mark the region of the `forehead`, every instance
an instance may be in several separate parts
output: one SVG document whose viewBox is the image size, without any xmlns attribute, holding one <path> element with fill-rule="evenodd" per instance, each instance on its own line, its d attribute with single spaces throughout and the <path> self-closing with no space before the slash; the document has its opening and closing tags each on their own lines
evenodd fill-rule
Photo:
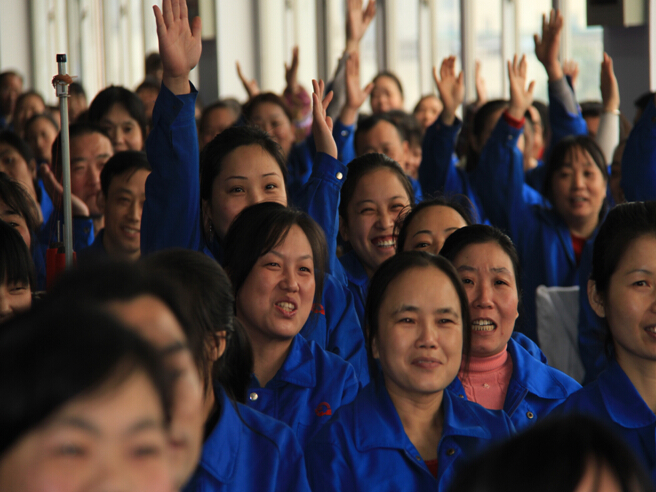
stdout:
<svg viewBox="0 0 656 492">
<path fill-rule="evenodd" d="M 155 347 L 159 349 L 163 349 L 175 343 L 186 343 L 186 337 L 180 324 L 172 311 L 168 308 L 164 302 L 152 295 L 147 294 L 127 301 L 114 301 L 107 304 L 110 311 L 121 320 L 132 328 Z"/>
<path fill-rule="evenodd" d="M 381 305 L 381 314 L 393 312 L 400 305 L 409 305 L 420 307 L 429 312 L 438 309 L 450 307 L 459 312 L 461 307 L 458 295 L 452 281 L 445 273 L 435 266 L 430 266 L 409 268 L 398 275 L 391 281 L 386 290 Z"/>
<path fill-rule="evenodd" d="M 3 76 L 0 82 L 0 88 L 22 88 L 23 83 L 21 78 L 15 74 L 8 74 Z"/>
<path fill-rule="evenodd" d="M 395 81 L 389 76 L 384 75 L 379 77 L 374 81 L 375 90 L 383 90 L 389 92 L 393 92 L 400 95 L 399 89 Z"/>
<path fill-rule="evenodd" d="M 408 233 L 410 234 L 420 230 L 441 230 L 464 227 L 467 225 L 463 217 L 454 209 L 450 207 L 442 205 L 434 205 L 422 209 L 415 215 L 408 227 Z"/>
<path fill-rule="evenodd" d="M 41 116 L 34 119 L 30 125 L 25 128 L 26 133 L 31 133 L 43 130 L 48 130 L 51 132 L 57 134 L 58 130 L 55 126 L 52 121 L 51 121 L 46 117 Z"/>
<path fill-rule="evenodd" d="M 87 156 L 108 153 L 113 155 L 113 148 L 110 139 L 101 133 L 95 132 L 79 135 L 71 139 L 70 144 L 71 159 L 77 156 Z"/>
<path fill-rule="evenodd" d="M 268 152 L 259 145 L 239 146 L 227 154 L 223 159 L 221 163 L 221 169 L 218 178 L 225 179 L 234 176 L 242 176 L 248 179 L 258 179 L 265 175 L 275 174 L 282 179 L 282 173 L 279 165 L 276 159 Z"/>
<path fill-rule="evenodd" d="M 363 145 L 387 142 L 401 144 L 401 139 L 397 128 L 391 123 L 387 121 L 381 120 L 373 127 L 369 131 L 362 133 L 360 140 Z"/>
<path fill-rule="evenodd" d="M 436 96 L 431 96 L 427 97 L 426 97 L 420 101 L 419 105 L 419 109 L 432 109 L 439 108 L 440 103 Z"/>
<path fill-rule="evenodd" d="M 120 174 L 113 176 L 109 184 L 109 192 L 115 191 L 118 188 L 128 188 L 136 194 L 141 194 L 145 193 L 145 183 L 146 179 L 150 173 L 150 171 L 143 169 L 137 169 L 131 168 Z"/>
<path fill-rule="evenodd" d="M 267 101 L 264 101 L 257 104 L 252 110 L 252 119 L 264 118 L 287 117 L 282 107 L 275 103 Z"/>
<path fill-rule="evenodd" d="M 286 235 L 283 241 L 282 241 L 271 249 L 274 251 L 288 254 L 292 253 L 296 256 L 304 256 L 308 255 L 312 256 L 312 248 L 307 236 L 301 227 L 297 225 L 292 225 Z"/>
<path fill-rule="evenodd" d="M 43 102 L 40 97 L 35 94 L 27 94 L 21 101 L 20 105 L 23 106 L 29 106 L 34 107 L 36 106 L 45 107 L 44 103 Z"/>
<path fill-rule="evenodd" d="M 103 120 L 121 120 L 121 122 L 126 120 L 130 120 L 135 121 L 130 114 L 123 104 L 117 102 L 112 105 L 106 112 L 103 116 Z"/>
<path fill-rule="evenodd" d="M 4 142 L 0 142 L 0 157 L 4 154 L 17 154 L 13 157 L 19 157 L 17 158 L 23 159 L 22 155 L 20 154 L 16 148 L 8 143 Z"/>
<path fill-rule="evenodd" d="M 390 169 L 386 168 L 381 168 L 367 173 L 361 176 L 355 188 L 353 196 L 355 200 L 351 200 L 351 203 L 362 200 L 375 197 L 380 197 L 391 198 L 399 196 L 406 200 L 409 200 L 406 190 L 396 173 Z"/>
<path fill-rule="evenodd" d="M 453 263 L 456 268 L 465 265 L 473 267 L 477 269 L 483 270 L 504 268 L 514 275 L 515 274 L 514 267 L 510 258 L 503 248 L 493 241 L 482 243 L 476 243 L 465 246 L 455 257 Z"/>
</svg>

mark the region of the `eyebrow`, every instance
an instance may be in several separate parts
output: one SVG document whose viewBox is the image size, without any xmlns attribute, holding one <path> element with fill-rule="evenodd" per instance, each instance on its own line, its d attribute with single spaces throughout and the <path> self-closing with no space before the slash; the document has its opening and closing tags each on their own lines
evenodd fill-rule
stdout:
<svg viewBox="0 0 656 492">
<path fill-rule="evenodd" d="M 366 203 L 375 203 L 375 200 L 370 199 L 367 199 L 356 202 L 356 206 L 359 205 Z M 387 198 L 386 200 L 389 201 L 397 199 L 403 199 L 408 197 L 406 197 L 401 195 L 398 195 Z"/>
<path fill-rule="evenodd" d="M 625 276 L 632 275 L 630 274 L 640 273 L 649 275 L 653 275 L 653 273 L 652 271 L 645 268 L 638 268 L 634 269 L 625 273 Z"/>
<path fill-rule="evenodd" d="M 225 181 L 238 179 L 241 180 L 248 180 L 249 178 L 245 176 L 236 175 L 234 176 L 230 176 L 226 178 L 225 177 Z M 263 177 L 278 176 L 278 174 L 274 172 L 270 172 L 272 173 L 266 173 L 260 176 Z"/>
<path fill-rule="evenodd" d="M 419 230 L 421 231 L 417 231 L 412 237 L 415 237 L 421 234 L 427 234 L 432 235 L 432 231 L 428 230 Z"/>
<path fill-rule="evenodd" d="M 89 433 L 96 435 L 96 436 L 102 434 L 98 428 L 88 421 L 78 417 L 63 417 L 55 420 L 54 424 L 58 426 L 65 427 L 71 427 Z"/>
<path fill-rule="evenodd" d="M 124 434 L 129 436 L 145 431 L 155 429 L 161 429 L 164 427 L 163 422 L 158 421 L 154 419 L 146 417 L 140 420 L 131 426 L 126 430 Z"/>
<path fill-rule="evenodd" d="M 122 187 L 118 189 L 115 192 L 125 194 L 134 195 L 134 194 L 131 189 L 126 188 Z"/>
<path fill-rule="evenodd" d="M 0 215 L 5 216 L 17 216 L 22 218 L 22 216 L 17 210 L 10 208 L 7 209 Z"/>
<path fill-rule="evenodd" d="M 396 309 L 391 313 L 394 315 L 407 312 L 419 312 L 419 307 L 410 305 L 402 304 Z M 434 310 L 433 313 L 436 314 L 443 314 L 450 313 L 456 316 L 459 316 L 457 312 L 450 307 L 442 307 Z"/>
<path fill-rule="evenodd" d="M 467 265 L 462 265 L 456 269 L 458 272 L 463 271 L 477 271 L 480 269 Z M 510 272 L 507 268 L 503 267 L 494 267 L 489 270 L 495 273 L 503 273 L 510 274 Z"/>
<path fill-rule="evenodd" d="M 274 250 L 270 250 L 268 253 L 274 254 L 276 256 L 280 258 L 285 258 L 285 256 L 278 252 Z M 313 260 L 313 258 L 311 254 L 307 254 L 309 255 L 304 255 L 298 258 L 299 260 L 303 260 L 308 259 Z"/>
<path fill-rule="evenodd" d="M 165 357 L 177 353 L 184 350 L 190 350 L 188 343 L 179 341 L 177 341 L 165 346 L 160 352 L 160 356 Z"/>
</svg>

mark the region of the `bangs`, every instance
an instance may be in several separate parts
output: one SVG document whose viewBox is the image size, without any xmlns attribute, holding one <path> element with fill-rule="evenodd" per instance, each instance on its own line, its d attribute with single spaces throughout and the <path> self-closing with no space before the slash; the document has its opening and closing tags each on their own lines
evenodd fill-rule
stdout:
<svg viewBox="0 0 656 492">
<path fill-rule="evenodd" d="M 9 225 L 2 223 L 4 227 L 0 227 L 0 244 L 3 244 L 0 248 L 0 282 L 5 283 L 17 283 L 25 285 L 34 286 L 34 268 L 32 260 L 26 245 L 21 236 Z"/>
</svg>

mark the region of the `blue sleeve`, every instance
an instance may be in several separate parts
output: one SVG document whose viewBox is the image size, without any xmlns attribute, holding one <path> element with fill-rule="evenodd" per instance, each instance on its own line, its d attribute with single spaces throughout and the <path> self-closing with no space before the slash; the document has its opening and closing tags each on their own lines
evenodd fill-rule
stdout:
<svg viewBox="0 0 656 492">
<path fill-rule="evenodd" d="M 317 153 L 311 176 L 298 197 L 297 206 L 309 214 L 321 227 L 325 234 L 328 248 L 328 272 L 341 278 L 346 276 L 336 256 L 337 237 L 339 230 L 339 207 L 341 188 L 347 176 L 348 168 L 341 162 L 324 153 Z"/>
<path fill-rule="evenodd" d="M 316 442 L 312 440 L 305 449 L 305 457 L 307 470 L 307 474 L 310 487 L 313 492 L 332 492 L 336 491 L 345 492 L 355 492 L 356 490 L 354 486 L 356 482 L 354 471 L 358 464 L 350 462 L 350 452 L 348 457 L 342 448 L 334 442 Z"/>
<path fill-rule="evenodd" d="M 656 199 L 656 108 L 653 98 L 651 98 L 640 119 L 629 135 L 622 159 L 622 167 L 621 187 L 624 192 L 627 201 L 643 201 Z"/>
<path fill-rule="evenodd" d="M 518 235 L 517 233 L 521 224 L 523 215 L 528 205 L 525 201 L 525 189 L 523 163 L 523 156 L 516 143 L 523 130 L 510 126 L 502 115 L 484 147 L 477 166 L 471 175 L 487 217 L 493 225 L 509 232 L 515 242 Z"/>
<path fill-rule="evenodd" d="M 93 224 L 93 219 L 90 217 L 77 217 L 73 216 L 73 250 L 78 252 L 86 248 L 92 244 L 95 238 L 95 232 Z M 43 224 L 39 232 L 39 242 L 45 246 L 44 252 L 49 247 L 52 242 L 56 242 L 57 234 L 57 222 L 63 223 L 63 213 L 59 210 L 54 209 L 49 217 L 48 222 Z M 63 243 L 63 230 L 62 228 L 61 242 Z"/>
<path fill-rule="evenodd" d="M 195 118 L 195 103 L 197 92 L 193 86 L 190 94 L 175 96 L 163 83 L 153 111 L 153 126 L 146 143 L 147 155 L 152 171 L 146 182 L 146 199 L 143 210 L 141 228 L 141 249 L 144 254 L 167 248 L 178 247 L 196 250 L 201 250 L 203 242 L 201 222 L 199 172 L 199 156 L 198 141 Z"/>
<path fill-rule="evenodd" d="M 550 144 L 550 149 L 566 136 L 573 135 L 588 135 L 587 125 L 576 102 L 574 92 L 565 79 L 565 78 L 548 84 L 549 98 L 549 111 L 550 125 L 552 133 Z"/>
<path fill-rule="evenodd" d="M 457 118 L 452 126 L 444 125 L 439 118 L 427 129 L 422 144 L 422 160 L 419 170 L 419 181 L 422 191 L 427 197 L 440 193 L 466 193 L 465 184 L 455 166 L 457 162 L 454 152 L 456 139 L 462 124 Z"/>
<path fill-rule="evenodd" d="M 346 165 L 352 161 L 356 156 L 354 146 L 354 125 L 345 125 L 338 119 L 334 122 L 333 133 L 333 137 L 335 140 L 338 151 L 338 160 Z"/>
</svg>

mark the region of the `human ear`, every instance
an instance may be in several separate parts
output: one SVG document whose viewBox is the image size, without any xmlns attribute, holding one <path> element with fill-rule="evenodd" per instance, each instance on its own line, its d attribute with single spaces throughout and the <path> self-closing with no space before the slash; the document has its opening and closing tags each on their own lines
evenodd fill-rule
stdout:
<svg viewBox="0 0 656 492">
<path fill-rule="evenodd" d="M 372 355 L 374 359 L 379 359 L 380 357 L 379 350 L 377 344 L 377 337 L 374 337 L 372 340 L 372 344 L 371 349 L 372 351 Z"/>
<path fill-rule="evenodd" d="M 596 284 L 593 280 L 589 280 L 587 286 L 587 290 L 588 300 L 590 305 L 595 313 L 602 318 L 606 317 L 604 304 L 603 300 L 599 294 L 596 289 Z"/>
<path fill-rule="evenodd" d="M 211 340 L 208 341 L 210 358 L 212 362 L 216 362 L 224 353 L 226 348 L 227 342 L 227 330 L 222 330 L 215 333 Z"/>
<path fill-rule="evenodd" d="M 201 204 L 203 217 L 203 224 L 204 230 L 208 237 L 210 236 L 210 226 L 212 222 L 211 206 L 209 200 L 201 200 Z"/>
<path fill-rule="evenodd" d="M 349 241 L 348 236 L 348 226 L 345 219 L 340 215 L 339 218 L 339 232 L 341 237 L 343 241 L 347 242 Z"/>
<path fill-rule="evenodd" d="M 101 190 L 97 195 L 96 199 L 97 203 L 97 205 L 102 215 L 104 215 L 106 202 L 104 194 Z"/>
</svg>

